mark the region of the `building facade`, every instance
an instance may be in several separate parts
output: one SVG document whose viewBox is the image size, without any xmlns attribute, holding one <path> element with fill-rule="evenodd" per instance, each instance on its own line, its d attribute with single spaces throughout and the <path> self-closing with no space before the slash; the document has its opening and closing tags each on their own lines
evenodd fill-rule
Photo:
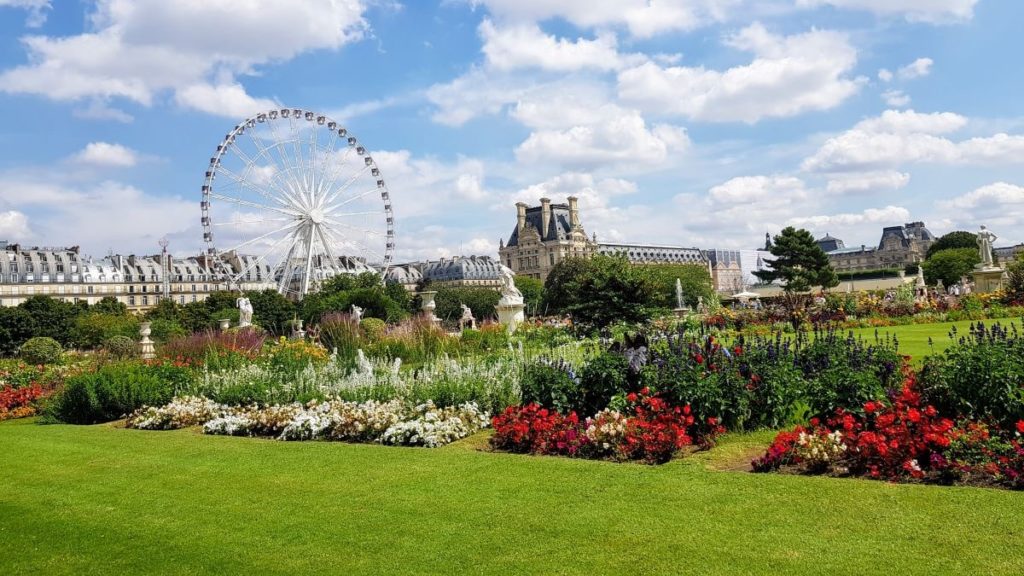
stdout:
<svg viewBox="0 0 1024 576">
<path fill-rule="evenodd" d="M 415 290 L 421 281 L 428 281 L 433 286 L 476 287 L 499 289 L 502 284 L 501 278 L 500 263 L 489 256 L 458 256 L 449 258 L 442 258 L 435 261 L 417 262 L 395 265 L 390 268 L 385 277 L 386 281 L 397 282 L 410 291 Z"/>
<path fill-rule="evenodd" d="M 880 241 L 877 246 L 846 247 L 842 241 L 827 234 L 816 241 L 828 255 L 833 267 L 838 271 L 849 271 L 905 268 L 904 267 L 924 261 L 928 249 L 936 240 L 933 234 L 928 230 L 923 222 L 912 222 L 899 226 L 884 227 Z"/>
</svg>

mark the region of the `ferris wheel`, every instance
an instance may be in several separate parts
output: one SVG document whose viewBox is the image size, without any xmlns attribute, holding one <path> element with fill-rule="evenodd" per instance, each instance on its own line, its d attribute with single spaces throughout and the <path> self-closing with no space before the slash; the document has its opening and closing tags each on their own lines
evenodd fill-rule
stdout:
<svg viewBox="0 0 1024 576">
<path fill-rule="evenodd" d="M 317 289 L 320 282 L 332 276 L 372 271 L 385 275 L 394 251 L 394 222 L 389 191 L 372 156 L 346 129 L 324 115 L 300 109 L 279 109 L 260 113 L 243 121 L 227 134 L 210 161 L 202 188 L 201 217 L 208 257 L 220 267 L 230 286 L 251 282 L 273 283 L 282 294 L 299 297 Z"/>
</svg>

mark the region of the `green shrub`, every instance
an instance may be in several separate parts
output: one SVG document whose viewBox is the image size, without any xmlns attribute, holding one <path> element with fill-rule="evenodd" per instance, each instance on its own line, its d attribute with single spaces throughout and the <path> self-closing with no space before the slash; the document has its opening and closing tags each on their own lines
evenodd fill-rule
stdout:
<svg viewBox="0 0 1024 576">
<path fill-rule="evenodd" d="M 463 351 L 471 353 L 486 353 L 499 351 L 507 348 L 509 340 L 509 336 L 505 327 L 499 324 L 485 324 L 477 330 L 466 329 L 462 331 L 460 345 Z"/>
<path fill-rule="evenodd" d="M 135 316 L 124 314 L 114 314 L 92 311 L 77 317 L 72 328 L 72 337 L 77 346 L 86 349 L 97 349 L 106 341 L 115 336 L 122 336 L 133 338 L 139 334 L 139 321 Z"/>
<path fill-rule="evenodd" d="M 542 363 L 532 364 L 526 367 L 521 381 L 522 399 L 523 404 L 535 403 L 550 409 L 566 414 L 574 410 L 578 410 L 582 403 L 582 398 L 580 382 L 572 368 L 561 362 L 556 364 Z"/>
<path fill-rule="evenodd" d="M 581 386 L 580 401 L 577 410 L 580 415 L 591 416 L 606 408 L 613 397 L 624 394 L 629 391 L 630 387 L 627 377 L 629 367 L 628 362 L 624 356 L 609 352 L 603 352 L 589 361 L 580 374 Z"/>
<path fill-rule="evenodd" d="M 387 327 L 386 323 L 382 320 L 377 318 L 363 318 L 360 323 L 361 328 L 368 341 L 373 342 L 379 341 L 384 337 Z"/>
<path fill-rule="evenodd" d="M 132 362 L 119 362 L 105 365 L 94 372 L 80 374 L 68 378 L 63 389 L 47 406 L 47 413 L 58 421 L 74 424 L 92 424 L 115 420 L 145 405 L 156 406 L 165 404 L 171 400 L 178 389 L 182 389 L 190 382 L 191 374 L 187 369 L 164 365 L 148 365 Z"/>
<path fill-rule="evenodd" d="M 126 336 L 117 335 L 107 339 L 103 345 L 104 350 L 113 357 L 120 359 L 127 359 L 133 357 L 138 351 L 138 343 L 134 340 Z"/>
<path fill-rule="evenodd" d="M 19 353 L 20 357 L 27 363 L 32 364 L 50 364 L 59 363 L 61 359 L 63 350 L 61 344 L 53 338 L 45 337 L 33 337 L 20 346 Z"/>
</svg>

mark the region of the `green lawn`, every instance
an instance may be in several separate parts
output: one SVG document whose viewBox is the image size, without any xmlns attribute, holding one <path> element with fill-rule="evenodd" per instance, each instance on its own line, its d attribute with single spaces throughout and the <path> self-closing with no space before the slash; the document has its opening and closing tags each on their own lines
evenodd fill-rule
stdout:
<svg viewBox="0 0 1024 576">
<path fill-rule="evenodd" d="M 749 450 L 769 440 L 770 434 L 729 437 L 714 451 L 658 467 L 485 453 L 481 436 L 437 450 L 310 442 L 296 443 L 200 435 L 196 431 L 142 432 L 108 425 L 78 427 L 17 421 L 0 424 L 0 542 L 0 574 L 405 574 L 869 574 L 1022 574 L 1024 568 L 1024 494 L 999 490 L 886 484 L 882 482 L 715 471 L 709 467 L 736 467 L 749 458 Z"/>
<path fill-rule="evenodd" d="M 900 352 L 912 356 L 917 362 L 927 355 L 941 353 L 952 343 L 948 335 L 954 324 L 960 334 L 966 334 L 972 322 L 967 321 L 956 322 L 925 324 L 920 324 L 882 328 L 877 329 L 880 338 L 884 338 L 888 335 L 894 335 L 898 338 Z M 876 328 L 862 328 L 853 330 L 854 336 L 860 336 L 873 341 Z M 1005 325 L 1013 321 L 1020 328 L 1020 318 L 997 320 Z M 986 319 L 985 324 L 990 324 L 996 321 Z M 929 336 L 933 341 L 931 347 L 928 342 Z"/>
</svg>

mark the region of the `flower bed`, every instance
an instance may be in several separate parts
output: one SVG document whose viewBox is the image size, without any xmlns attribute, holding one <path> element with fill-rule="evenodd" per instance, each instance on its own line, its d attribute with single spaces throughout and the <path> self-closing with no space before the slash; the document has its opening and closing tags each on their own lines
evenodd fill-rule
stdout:
<svg viewBox="0 0 1024 576">
<path fill-rule="evenodd" d="M 592 417 L 581 421 L 574 411 L 566 415 L 532 404 L 510 407 L 492 419 L 495 433 L 491 440 L 493 448 L 512 452 L 628 461 L 633 460 L 654 464 L 667 462 L 680 450 L 688 446 L 710 447 L 715 436 L 725 430 L 712 418 L 702 424 L 696 420 L 689 405 L 681 407 L 671 405 L 645 388 L 638 394 L 627 395 L 627 406 L 623 412 L 607 408 Z"/>
<path fill-rule="evenodd" d="M 200 425 L 206 434 L 273 437 L 282 440 L 332 440 L 358 442 L 376 442 L 395 445 L 436 447 L 464 438 L 488 426 L 488 415 L 471 402 L 439 409 L 430 401 L 413 407 L 399 400 L 354 402 L 335 399 L 283 405 L 236 407 L 216 403 L 204 397 L 178 397 L 163 407 L 146 407 L 135 412 L 127 420 L 128 428 L 164 430 Z"/>
<path fill-rule="evenodd" d="M 940 415 L 934 406 L 923 404 L 912 375 L 908 375 L 902 390 L 887 403 L 868 401 L 863 406 L 863 415 L 837 410 L 835 416 L 823 422 L 813 418 L 808 427 L 798 426 L 792 430 L 779 433 L 765 454 L 751 463 L 756 472 L 785 471 L 857 476 L 895 481 L 956 482 L 1024 488 L 1024 421 L 1017 422 L 1014 430 L 1000 430 L 982 423 L 964 420 L 958 423 Z"/>
</svg>

